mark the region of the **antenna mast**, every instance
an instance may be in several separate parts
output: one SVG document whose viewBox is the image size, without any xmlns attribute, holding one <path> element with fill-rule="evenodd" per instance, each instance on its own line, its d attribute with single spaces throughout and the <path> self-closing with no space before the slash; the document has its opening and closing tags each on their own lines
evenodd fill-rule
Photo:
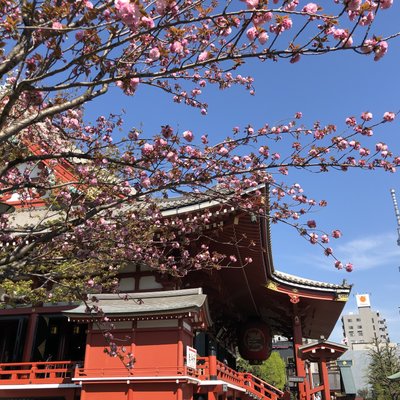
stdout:
<svg viewBox="0 0 400 400">
<path fill-rule="evenodd" d="M 393 203 L 394 205 L 395 213 L 397 221 L 397 228 L 398 236 L 397 243 L 400 247 L 400 213 L 396 197 L 395 191 L 394 189 L 390 189 L 391 194 Z"/>
</svg>

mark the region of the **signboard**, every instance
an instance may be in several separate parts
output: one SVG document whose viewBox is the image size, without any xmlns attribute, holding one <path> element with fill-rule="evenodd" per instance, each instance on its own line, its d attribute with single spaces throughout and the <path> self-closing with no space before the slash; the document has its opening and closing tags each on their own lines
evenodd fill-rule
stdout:
<svg viewBox="0 0 400 400">
<path fill-rule="evenodd" d="M 304 382 L 305 378 L 304 377 L 294 376 L 289 376 L 288 379 L 289 382 L 297 383 L 301 383 Z"/>
<path fill-rule="evenodd" d="M 189 346 L 186 346 L 186 364 L 188 368 L 196 369 L 197 365 L 197 350 Z"/>
<path fill-rule="evenodd" d="M 357 307 L 370 307 L 370 302 L 369 295 L 367 294 L 357 294 L 356 297 L 357 303 Z"/>
<path fill-rule="evenodd" d="M 351 367 L 352 365 L 352 360 L 337 360 L 337 365 L 340 367 Z"/>
</svg>

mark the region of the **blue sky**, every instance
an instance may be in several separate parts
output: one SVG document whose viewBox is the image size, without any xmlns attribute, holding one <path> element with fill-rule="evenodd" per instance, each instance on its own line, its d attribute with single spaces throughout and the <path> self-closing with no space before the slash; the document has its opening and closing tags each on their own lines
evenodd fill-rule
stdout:
<svg viewBox="0 0 400 400">
<path fill-rule="evenodd" d="M 255 76 L 256 96 L 251 96 L 240 87 L 221 92 L 215 89 L 206 90 L 205 97 L 209 104 L 209 113 L 204 118 L 198 111 L 182 105 L 177 105 L 166 95 L 141 87 L 132 98 L 121 97 L 123 104 L 118 101 L 94 103 L 97 113 L 117 112 L 121 106 L 125 107 L 127 124 L 142 127 L 148 136 L 159 131 L 160 125 L 168 124 L 182 131 L 190 128 L 196 134 L 208 133 L 214 141 L 231 133 L 232 126 L 252 123 L 256 128 L 266 122 L 273 124 L 292 117 L 296 111 L 303 111 L 305 123 L 318 119 L 324 122 L 342 124 L 347 115 L 358 115 L 367 110 L 378 116 L 382 116 L 384 111 L 400 111 L 400 78 L 399 74 L 400 50 L 400 39 L 391 43 L 388 54 L 378 62 L 374 62 L 372 57 L 357 55 L 350 52 L 314 57 L 303 57 L 300 63 L 292 65 L 285 61 L 273 62 L 248 62 L 240 73 Z M 397 244 L 396 220 L 389 190 L 393 188 L 397 189 L 400 202 L 400 176 L 379 171 L 370 172 L 352 171 L 344 173 L 312 174 L 303 172 L 289 173 L 288 181 L 301 183 L 309 195 L 328 200 L 328 207 L 313 214 L 320 227 L 329 231 L 338 227 L 343 233 L 343 237 L 334 243 L 335 254 L 345 262 L 350 261 L 356 266 L 352 274 L 336 270 L 333 266 L 333 260 L 324 256 L 318 248 L 309 244 L 292 230 L 281 226 L 274 226 L 272 239 L 275 267 L 280 270 L 315 279 L 338 283 L 345 279 L 354 285 L 351 297 L 344 312 L 356 311 L 355 293 L 370 293 L 372 307 L 380 312 L 387 319 L 391 341 L 400 342 L 400 329 L 399 312 L 400 248 Z M 375 132 L 373 140 L 387 142 L 394 152 L 400 154 L 400 118 L 392 124 L 387 124 Z M 393 33 L 398 29 L 399 3 L 395 4 L 391 10 L 381 13 L 374 33 Z M 335 340 L 341 340 L 341 333 L 338 326 L 331 338 Z"/>
</svg>

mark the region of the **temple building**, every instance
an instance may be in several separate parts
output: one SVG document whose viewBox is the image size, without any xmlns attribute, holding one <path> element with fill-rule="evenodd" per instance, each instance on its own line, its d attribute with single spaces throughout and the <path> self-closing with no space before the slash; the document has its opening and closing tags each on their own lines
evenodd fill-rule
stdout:
<svg viewBox="0 0 400 400">
<path fill-rule="evenodd" d="M 228 268 L 192 271 L 185 276 L 174 277 L 161 273 L 142 264 L 131 264 L 120 272 L 120 292 L 99 294 L 82 304 L 74 303 L 41 304 L 17 307 L 5 306 L 0 309 L 0 399 L 131 400 L 259 400 L 287 398 L 287 394 L 251 374 L 236 369 L 237 350 L 249 362 L 258 363 L 269 357 L 273 335 L 283 335 L 293 343 L 293 361 L 296 379 L 292 394 L 301 400 L 314 400 L 317 393 L 325 400 L 331 399 L 327 363 L 338 358 L 346 351 L 347 347 L 326 341 L 335 325 L 350 294 L 350 287 L 306 279 L 275 270 L 273 265 L 270 230 L 268 218 L 255 217 L 222 201 L 196 200 L 190 197 L 166 200 L 162 207 L 163 217 L 180 216 L 189 220 L 207 211 L 210 222 L 203 228 L 210 250 L 235 255 L 235 263 Z M 43 207 L 39 205 L 35 211 L 16 208 L 15 219 L 30 219 L 29 213 L 40 213 Z M 310 372 L 311 363 L 318 364 L 319 378 L 317 383 Z M 203 242 L 193 240 L 190 251 L 195 253 Z M 132 365 L 128 366 L 121 359 L 130 359 Z M 99 307 L 107 318 L 99 318 Z M 119 354 L 112 353 L 115 345 L 119 347 Z M 241 237 L 240 243 L 232 241 L 232 237 Z M 316 340 L 304 345 L 304 338 Z M 268 197 L 267 189 L 262 187 L 263 196 Z M 251 257 L 252 263 L 243 262 Z"/>
</svg>

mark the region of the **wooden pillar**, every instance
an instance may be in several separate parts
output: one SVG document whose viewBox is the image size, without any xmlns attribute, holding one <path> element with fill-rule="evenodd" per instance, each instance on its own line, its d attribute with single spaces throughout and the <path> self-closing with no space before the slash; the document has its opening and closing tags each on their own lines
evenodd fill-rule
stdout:
<svg viewBox="0 0 400 400">
<path fill-rule="evenodd" d="M 311 363 L 307 363 L 306 365 L 308 374 L 308 383 L 310 391 L 314 386 L 313 378 L 312 374 Z"/>
<path fill-rule="evenodd" d="M 83 368 L 87 368 L 88 367 L 91 354 L 91 345 L 92 337 L 93 323 L 89 323 L 88 325 L 88 329 L 86 339 L 85 355 Z"/>
<path fill-rule="evenodd" d="M 181 387 L 178 387 L 177 390 L 177 400 L 183 400 L 183 391 Z"/>
<path fill-rule="evenodd" d="M 290 301 L 293 305 L 293 343 L 295 360 L 297 377 L 304 377 L 304 381 L 298 383 L 299 400 L 309 400 L 309 383 L 307 379 L 306 373 L 305 362 L 299 357 L 299 353 L 298 348 L 303 344 L 301 320 L 299 316 L 298 309 L 298 304 L 300 301 L 300 297 L 296 294 L 290 294 Z"/>
<path fill-rule="evenodd" d="M 217 361 L 216 350 L 213 344 L 210 345 L 209 356 L 209 379 L 212 380 L 216 380 L 217 378 Z"/>
<path fill-rule="evenodd" d="M 321 359 L 319 362 L 320 378 L 323 386 L 322 395 L 323 400 L 330 400 L 330 391 L 329 378 L 328 371 L 325 359 Z"/>
<path fill-rule="evenodd" d="M 127 399 L 129 400 L 133 400 L 134 398 L 134 394 L 133 389 L 131 384 L 129 384 L 128 390 L 128 394 Z"/>
<path fill-rule="evenodd" d="M 208 400 L 218 400 L 218 394 L 214 392 L 208 392 Z"/>
<path fill-rule="evenodd" d="M 35 336 L 38 317 L 38 315 L 35 311 L 35 309 L 32 309 L 32 313 L 30 314 L 28 322 L 26 340 L 24 344 L 23 356 L 22 357 L 22 362 L 30 362 L 31 360 L 32 353 Z"/>
<path fill-rule="evenodd" d="M 183 325 L 183 321 L 181 318 L 178 334 L 178 343 L 177 350 L 178 372 L 182 372 L 183 374 L 184 366 L 184 358 L 183 339 L 183 330 L 182 323 Z"/>
<path fill-rule="evenodd" d="M 80 400 L 86 400 L 87 398 L 86 391 L 84 387 L 83 385 L 81 389 Z"/>
</svg>

